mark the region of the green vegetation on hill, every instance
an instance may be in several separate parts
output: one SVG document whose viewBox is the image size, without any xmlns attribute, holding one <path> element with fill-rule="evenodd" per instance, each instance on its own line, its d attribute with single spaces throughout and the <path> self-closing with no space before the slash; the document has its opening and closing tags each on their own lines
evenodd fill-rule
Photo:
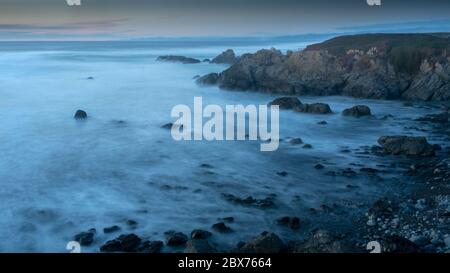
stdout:
<svg viewBox="0 0 450 273">
<path fill-rule="evenodd" d="M 413 74 L 419 70 L 421 62 L 426 58 L 435 58 L 450 53 L 450 35 L 447 33 L 438 33 L 434 34 L 373 34 L 353 35 L 337 37 L 326 41 L 322 43 L 312 45 L 307 47 L 306 50 L 326 50 L 332 54 L 340 55 L 345 54 L 349 49 L 367 51 L 374 47 L 386 53 L 386 56 L 398 72 Z"/>
</svg>

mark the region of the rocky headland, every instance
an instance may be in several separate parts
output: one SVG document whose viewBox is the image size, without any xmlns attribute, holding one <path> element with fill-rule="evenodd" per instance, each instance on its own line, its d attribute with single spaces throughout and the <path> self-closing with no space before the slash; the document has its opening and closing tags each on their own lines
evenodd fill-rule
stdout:
<svg viewBox="0 0 450 273">
<path fill-rule="evenodd" d="M 265 49 L 252 54 L 246 54 L 240 57 L 231 67 L 220 73 L 213 73 L 202 77 L 197 80 L 198 84 L 216 85 L 224 89 L 248 91 L 258 91 L 272 93 L 292 95 L 312 95 L 316 96 L 339 95 L 375 99 L 398 99 L 428 101 L 450 101 L 450 38 L 443 34 L 365 34 L 367 35 L 342 36 L 318 44 L 314 44 L 301 51 L 291 51 L 284 55 L 281 51 L 274 49 Z"/>
</svg>

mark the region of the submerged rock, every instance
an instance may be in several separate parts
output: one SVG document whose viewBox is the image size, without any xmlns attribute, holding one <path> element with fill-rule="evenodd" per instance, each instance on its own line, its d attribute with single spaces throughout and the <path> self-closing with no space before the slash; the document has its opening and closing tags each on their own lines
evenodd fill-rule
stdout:
<svg viewBox="0 0 450 273">
<path fill-rule="evenodd" d="M 379 138 L 378 142 L 382 147 L 384 152 L 388 154 L 398 155 L 421 156 L 435 156 L 435 147 L 427 142 L 426 137 L 419 137 L 397 136 L 384 136 Z"/>
<path fill-rule="evenodd" d="M 220 223 L 217 223 L 213 225 L 212 226 L 213 229 L 221 233 L 230 233 L 234 231 L 223 222 L 218 222 Z"/>
<path fill-rule="evenodd" d="M 223 193 L 222 195 L 227 201 L 236 203 L 242 205 L 254 206 L 262 208 L 270 208 L 275 207 L 275 203 L 273 201 L 271 197 L 269 197 L 262 199 L 256 199 L 250 196 L 244 199 L 235 196 L 231 194 L 227 194 Z"/>
<path fill-rule="evenodd" d="M 359 118 L 360 117 L 367 116 L 371 116 L 372 115 L 371 110 L 368 106 L 363 105 L 359 105 L 348 109 L 346 109 L 341 113 L 345 116 L 350 116 Z"/>
<path fill-rule="evenodd" d="M 294 138 L 289 141 L 290 143 L 290 144 L 294 145 L 298 145 L 303 144 L 303 140 L 300 138 Z"/>
<path fill-rule="evenodd" d="M 269 254 L 280 253 L 286 249 L 286 245 L 284 243 L 276 234 L 267 232 L 263 232 L 263 233 L 251 241 L 243 244 L 239 247 L 238 252 L 245 253 L 271 253 Z"/>
<path fill-rule="evenodd" d="M 87 119 L 88 116 L 86 112 L 82 110 L 77 110 L 74 116 L 75 119 L 80 120 Z"/>
<path fill-rule="evenodd" d="M 121 229 L 119 226 L 115 225 L 114 226 L 108 227 L 103 229 L 103 230 L 105 234 L 112 233 L 122 230 Z"/>
<path fill-rule="evenodd" d="M 216 57 L 211 61 L 211 63 L 222 64 L 233 64 L 237 62 L 238 60 L 238 59 L 232 49 L 229 49 L 227 50 Z"/>
<path fill-rule="evenodd" d="M 168 56 L 161 56 L 157 58 L 157 61 L 168 62 L 179 62 L 185 64 L 192 64 L 201 63 L 201 61 L 200 60 L 188 57 L 182 56 L 166 55 Z"/>
</svg>

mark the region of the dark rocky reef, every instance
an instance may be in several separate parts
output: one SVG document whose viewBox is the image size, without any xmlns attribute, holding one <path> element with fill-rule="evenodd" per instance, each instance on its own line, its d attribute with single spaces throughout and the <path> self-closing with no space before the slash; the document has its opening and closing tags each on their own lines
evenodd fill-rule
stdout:
<svg viewBox="0 0 450 273">
<path fill-rule="evenodd" d="M 361 98 L 382 99 L 399 99 L 429 101 L 445 101 L 450 100 L 450 39 L 444 35 L 422 34 L 364 34 L 366 35 L 342 36 L 318 44 L 311 45 L 304 50 L 285 54 L 275 49 L 261 50 L 254 54 L 245 54 L 231 67 L 219 74 L 210 74 L 196 80 L 200 84 L 215 84 L 224 89 L 247 91 L 255 91 L 294 95 L 343 95 Z"/>
<path fill-rule="evenodd" d="M 161 56 L 157 58 L 157 61 L 166 62 L 177 62 L 185 64 L 194 64 L 201 63 L 201 61 L 197 59 L 187 57 L 183 56 L 178 56 L 169 55 L 165 56 Z"/>
<path fill-rule="evenodd" d="M 379 138 L 378 143 L 382 146 L 385 153 L 390 154 L 397 155 L 420 156 L 434 156 L 436 148 L 435 146 L 428 143 L 425 137 L 419 137 L 397 136 L 384 136 Z"/>
</svg>

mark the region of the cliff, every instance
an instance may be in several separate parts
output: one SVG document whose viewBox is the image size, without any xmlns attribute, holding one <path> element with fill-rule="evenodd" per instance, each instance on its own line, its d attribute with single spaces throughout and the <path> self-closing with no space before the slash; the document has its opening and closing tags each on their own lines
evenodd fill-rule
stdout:
<svg viewBox="0 0 450 273">
<path fill-rule="evenodd" d="M 247 91 L 256 91 L 295 95 L 344 95 L 362 98 L 383 99 L 399 99 L 431 101 L 445 101 L 450 100 L 450 39 L 448 34 L 367 34 L 365 35 L 342 36 L 317 44 L 312 45 L 301 51 L 284 54 L 277 50 L 261 50 L 254 54 L 245 54 L 231 67 L 219 74 L 210 74 L 198 79 L 198 84 L 217 84 L 220 88 Z"/>
</svg>

